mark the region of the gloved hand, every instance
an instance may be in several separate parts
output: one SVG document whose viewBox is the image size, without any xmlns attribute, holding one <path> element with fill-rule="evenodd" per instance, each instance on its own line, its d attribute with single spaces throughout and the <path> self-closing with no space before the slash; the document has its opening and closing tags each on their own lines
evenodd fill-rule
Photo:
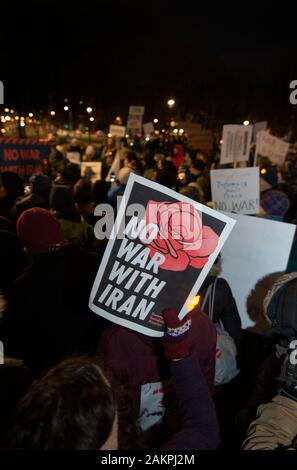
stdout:
<svg viewBox="0 0 297 470">
<path fill-rule="evenodd" d="M 279 392 L 280 394 L 297 401 L 297 340 L 293 340 L 290 344 L 283 363 L 281 370 L 281 374 L 279 378 Z"/>
<path fill-rule="evenodd" d="M 191 325 L 191 319 L 189 315 L 187 315 L 181 320 L 179 319 L 177 314 L 175 310 L 171 309 L 163 309 L 163 316 L 165 324 L 165 333 L 163 338 L 163 342 L 165 351 L 165 356 L 169 359 L 179 359 L 186 358 L 189 354 L 188 336 Z"/>
</svg>

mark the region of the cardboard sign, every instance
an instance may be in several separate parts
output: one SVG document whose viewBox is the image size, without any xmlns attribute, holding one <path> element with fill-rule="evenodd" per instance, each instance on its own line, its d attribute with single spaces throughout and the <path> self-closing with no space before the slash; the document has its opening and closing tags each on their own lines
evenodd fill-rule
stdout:
<svg viewBox="0 0 297 470">
<path fill-rule="evenodd" d="M 257 134 L 262 131 L 265 131 L 267 129 L 268 123 L 267 121 L 262 121 L 254 124 L 253 129 L 253 142 L 256 142 L 257 138 Z"/>
<path fill-rule="evenodd" d="M 154 133 L 154 126 L 152 122 L 148 122 L 148 123 L 143 124 L 143 131 L 146 136 L 148 136 Z"/>
<path fill-rule="evenodd" d="M 236 214 L 230 214 L 237 222 L 222 251 L 222 271 L 220 276 L 227 280 L 233 292 L 241 318 L 243 329 L 255 325 L 248 314 L 247 307 L 247 298 L 256 285 L 263 277 L 276 272 L 285 271 L 287 266 L 296 226 L 291 224 L 269 220 L 264 218 L 247 216 Z M 263 292 L 260 301 L 263 305 L 263 300 L 267 292 Z"/>
<path fill-rule="evenodd" d="M 202 129 L 202 125 L 194 123 L 185 121 L 186 122 L 179 122 L 178 127 L 186 132 L 187 137 L 189 146 L 194 149 L 207 152 L 212 150 L 213 144 L 213 135 L 211 130 L 207 129 Z"/>
<path fill-rule="evenodd" d="M 223 125 L 223 142 L 221 150 L 220 164 L 226 164 L 243 161 L 249 161 L 250 148 L 252 135 L 253 126 L 235 125 Z"/>
<path fill-rule="evenodd" d="M 101 175 L 102 163 L 100 162 L 82 162 L 81 165 L 81 176 L 89 180 L 93 183 L 96 181 L 101 179 Z"/>
<path fill-rule="evenodd" d="M 113 322 L 150 336 L 161 337 L 164 333 L 164 326 L 162 312 L 165 308 L 174 308 L 181 319 L 188 313 L 191 303 L 234 225 L 234 220 L 167 188 L 134 174 L 131 174 L 119 209 L 116 221 L 94 283 L 89 302 L 90 309 L 96 313 Z"/>
<path fill-rule="evenodd" d="M 110 125 L 109 129 L 109 133 L 114 137 L 118 137 L 121 138 L 125 137 L 125 133 L 126 129 L 125 126 L 114 125 Z"/>
<path fill-rule="evenodd" d="M 50 154 L 50 146 L 46 144 L 42 144 L 38 141 L 26 139 L 4 138 L 0 139 L 0 171 L 11 171 L 17 173 L 22 176 L 28 176 L 42 171 L 42 159 L 46 157 Z"/>
<path fill-rule="evenodd" d="M 282 165 L 284 162 L 289 149 L 290 144 L 278 138 L 273 136 L 267 132 L 261 130 L 258 134 L 256 149 L 256 154 L 264 157 L 268 157 L 272 163 L 278 165 Z"/>
<path fill-rule="evenodd" d="M 259 167 L 253 167 L 251 168 L 233 169 L 211 170 L 211 184 L 212 198 L 214 205 L 214 209 L 224 211 L 246 214 L 259 214 Z"/>
<path fill-rule="evenodd" d="M 127 130 L 141 131 L 142 126 L 142 122 L 145 109 L 145 107 L 141 106 L 130 106 L 129 110 L 129 114 L 127 124 Z"/>
<path fill-rule="evenodd" d="M 70 162 L 76 164 L 80 164 L 81 160 L 81 156 L 79 152 L 67 152 L 66 157 Z"/>
<path fill-rule="evenodd" d="M 141 395 L 139 417 L 138 422 L 143 432 L 147 431 L 149 429 L 157 424 L 161 422 L 165 414 L 165 396 L 169 396 L 174 394 L 175 388 L 172 380 L 161 382 L 157 382 L 145 384 L 141 386 Z"/>
</svg>

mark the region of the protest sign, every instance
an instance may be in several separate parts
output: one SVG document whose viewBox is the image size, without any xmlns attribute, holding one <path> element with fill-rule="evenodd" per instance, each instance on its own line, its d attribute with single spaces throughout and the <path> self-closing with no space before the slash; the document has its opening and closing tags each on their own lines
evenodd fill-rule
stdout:
<svg viewBox="0 0 297 470">
<path fill-rule="evenodd" d="M 72 163 L 76 164 L 80 164 L 81 160 L 81 156 L 79 152 L 67 152 L 66 154 L 66 158 Z"/>
<path fill-rule="evenodd" d="M 235 125 L 223 125 L 223 142 L 221 150 L 221 154 L 220 163 L 225 164 L 234 163 L 242 161 L 248 161 L 249 157 L 253 126 Z"/>
<path fill-rule="evenodd" d="M 125 126 L 114 125 L 110 125 L 109 129 L 109 133 L 114 137 L 118 137 L 121 138 L 125 137 L 125 130 L 126 130 Z"/>
<path fill-rule="evenodd" d="M 142 126 L 142 122 L 145 109 L 145 107 L 143 106 L 130 106 L 129 110 L 129 114 L 127 124 L 127 130 L 141 131 Z"/>
<path fill-rule="evenodd" d="M 194 149 L 207 152 L 212 150 L 213 144 L 213 135 L 211 130 L 207 129 L 202 129 L 202 125 L 186 121 L 179 123 L 178 127 L 186 132 L 187 137 L 189 146 Z"/>
<path fill-rule="evenodd" d="M 256 142 L 257 138 L 257 134 L 262 131 L 264 131 L 266 130 L 268 125 L 267 121 L 262 121 L 260 122 L 256 122 L 253 126 L 253 142 Z"/>
<path fill-rule="evenodd" d="M 212 200 L 214 204 L 214 209 L 245 214 L 259 214 L 259 167 L 250 167 L 252 168 L 233 169 L 211 170 L 211 184 Z"/>
<path fill-rule="evenodd" d="M 154 133 L 154 126 L 152 122 L 148 122 L 148 123 L 143 124 L 143 131 L 146 136 L 148 136 Z"/>
<path fill-rule="evenodd" d="M 48 156 L 50 152 L 50 146 L 35 140 L 23 139 L 7 138 L 5 139 L 0 139 L 0 171 L 12 171 L 17 173 L 22 176 L 29 176 L 35 173 L 42 171 L 42 159 Z"/>
<path fill-rule="evenodd" d="M 270 274 L 286 270 L 296 226 L 294 225 L 270 220 L 263 218 L 237 214 L 227 214 L 232 216 L 237 222 L 222 250 L 222 270 L 220 275 L 229 283 L 236 301 L 242 323 L 243 329 L 255 325 L 249 316 L 247 308 L 247 298 L 251 291 L 262 278 Z M 260 301 L 262 303 L 267 292 L 263 292 Z"/>
<path fill-rule="evenodd" d="M 273 164 L 279 165 L 283 164 L 289 149 L 290 144 L 278 138 L 273 136 L 267 132 L 263 131 L 258 133 L 257 139 L 256 150 L 256 154 L 264 157 L 268 157 Z"/>
<path fill-rule="evenodd" d="M 144 334 L 157 337 L 164 336 L 164 326 L 162 314 L 163 308 L 174 308 L 181 319 L 189 310 L 192 301 L 232 229 L 234 222 L 231 218 L 215 211 L 165 187 L 134 174 L 131 174 L 118 211 L 118 215 L 92 289 L 89 304 L 91 310 L 109 320 Z"/>
<path fill-rule="evenodd" d="M 92 183 L 96 181 L 101 179 L 101 175 L 102 163 L 100 162 L 82 162 L 81 165 L 81 176 L 91 181 Z"/>
</svg>

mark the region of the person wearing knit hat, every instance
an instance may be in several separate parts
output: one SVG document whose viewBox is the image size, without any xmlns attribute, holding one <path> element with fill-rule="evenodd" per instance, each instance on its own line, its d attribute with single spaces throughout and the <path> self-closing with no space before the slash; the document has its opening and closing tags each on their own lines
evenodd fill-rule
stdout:
<svg viewBox="0 0 297 470">
<path fill-rule="evenodd" d="M 63 231 L 58 219 L 51 214 L 48 210 L 41 208 L 31 208 L 22 213 L 17 222 L 16 229 L 19 240 L 29 253 L 29 254 L 33 256 L 53 250 L 58 250 L 65 245 Z"/>
</svg>

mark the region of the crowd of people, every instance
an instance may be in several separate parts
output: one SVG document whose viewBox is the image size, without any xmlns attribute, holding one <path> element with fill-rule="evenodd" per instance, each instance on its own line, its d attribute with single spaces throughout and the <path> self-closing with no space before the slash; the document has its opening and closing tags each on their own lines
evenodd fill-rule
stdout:
<svg viewBox="0 0 297 470">
<path fill-rule="evenodd" d="M 110 203 L 115 210 L 132 172 L 180 192 L 195 201 L 211 206 L 210 169 L 219 167 L 219 147 L 207 154 L 189 149 L 184 139 L 171 136 L 166 140 L 109 142 L 100 150 L 89 144 L 85 149 L 77 142 L 53 142 L 51 152 L 43 163 L 43 173 L 33 174 L 26 182 L 16 173 L 5 171 L 0 174 L 0 336 L 4 349 L 4 360 L 0 368 L 0 440 L 3 449 L 172 449 L 265 449 L 294 448 L 297 434 L 297 367 L 291 361 L 291 343 L 297 336 L 297 268 L 294 242 L 287 273 L 280 273 L 263 302 L 268 327 L 264 335 L 243 330 L 232 288 L 220 275 L 222 259 L 217 259 L 199 292 L 200 301 L 182 321 L 172 309 L 164 309 L 165 334 L 163 339 L 152 338 L 112 323 L 93 313 L 88 306 L 91 289 L 108 240 L 98 240 L 93 233 L 98 218 L 93 214 L 97 204 Z M 293 152 L 281 168 L 274 167 L 268 159 L 260 158 L 261 174 L 260 216 L 297 224 L 297 156 Z M 78 152 L 81 161 L 102 161 L 102 176 L 96 181 L 81 177 L 80 165 L 67 159 L 68 152 Z M 227 363 L 223 379 L 218 370 L 218 337 L 222 330 L 232 345 L 235 363 Z M 157 384 L 157 403 L 145 403 L 145 391 L 150 384 Z"/>
</svg>

